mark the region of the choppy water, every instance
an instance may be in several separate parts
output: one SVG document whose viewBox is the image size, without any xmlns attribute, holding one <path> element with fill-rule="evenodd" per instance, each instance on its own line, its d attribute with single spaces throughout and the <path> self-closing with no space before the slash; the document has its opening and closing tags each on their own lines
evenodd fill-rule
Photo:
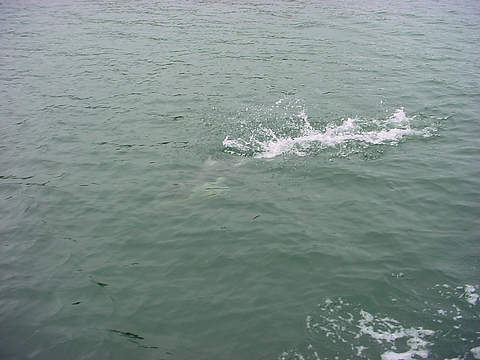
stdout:
<svg viewBox="0 0 480 360">
<path fill-rule="evenodd" d="M 479 359 L 480 171 L 480 3 L 476 1 L 214 1 L 12 1 L 0 1 L 0 359 Z"/>
</svg>

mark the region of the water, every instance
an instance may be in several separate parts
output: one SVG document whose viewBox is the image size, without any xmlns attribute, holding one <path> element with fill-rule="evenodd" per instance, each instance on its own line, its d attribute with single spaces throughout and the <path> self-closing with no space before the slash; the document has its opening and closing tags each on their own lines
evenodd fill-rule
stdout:
<svg viewBox="0 0 480 360">
<path fill-rule="evenodd" d="M 480 3 L 473 1 L 259 1 L 18 1 L 0 2 L 0 359 L 11 359 L 480 359 L 479 295 L 480 134 Z"/>
</svg>

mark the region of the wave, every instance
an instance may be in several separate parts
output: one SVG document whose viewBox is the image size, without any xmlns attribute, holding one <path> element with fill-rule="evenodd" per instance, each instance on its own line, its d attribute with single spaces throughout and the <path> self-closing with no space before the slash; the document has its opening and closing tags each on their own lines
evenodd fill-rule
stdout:
<svg viewBox="0 0 480 360">
<path fill-rule="evenodd" d="M 237 135 L 227 135 L 223 141 L 224 151 L 238 155 L 260 158 L 272 158 L 284 154 L 292 154 L 303 156 L 330 148 L 340 148 L 339 155 L 347 155 L 364 150 L 370 146 L 386 144 L 393 145 L 397 144 L 406 137 L 429 137 L 435 134 L 436 129 L 425 125 L 420 121 L 416 124 L 416 116 L 408 117 L 403 107 L 398 108 L 391 115 L 384 119 L 369 119 L 353 118 L 341 119 L 340 122 L 319 123 L 318 128 L 313 127 L 309 120 L 305 106 L 298 100 L 292 102 L 283 99 L 276 102 L 275 106 L 267 111 L 263 110 L 265 118 L 261 118 L 261 111 L 252 111 L 257 121 L 240 122 L 241 134 Z M 265 123 L 270 123 L 266 127 Z"/>
</svg>

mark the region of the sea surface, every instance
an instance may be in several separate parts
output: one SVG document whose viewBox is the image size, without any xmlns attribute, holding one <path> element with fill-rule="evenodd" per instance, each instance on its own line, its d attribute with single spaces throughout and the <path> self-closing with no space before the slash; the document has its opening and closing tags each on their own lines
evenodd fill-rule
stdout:
<svg viewBox="0 0 480 360">
<path fill-rule="evenodd" d="M 110 0 L 0 0 L 0 359 L 227 360 L 480 359 L 480 2 L 476 0 L 341 0 L 238 0 Z"/>
</svg>

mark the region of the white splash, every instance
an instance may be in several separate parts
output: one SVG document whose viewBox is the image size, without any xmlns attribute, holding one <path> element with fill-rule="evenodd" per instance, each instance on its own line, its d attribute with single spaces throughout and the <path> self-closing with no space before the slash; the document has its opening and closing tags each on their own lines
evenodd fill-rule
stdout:
<svg viewBox="0 0 480 360">
<path fill-rule="evenodd" d="M 390 350 L 385 352 L 381 355 L 381 360 L 410 360 L 416 357 L 427 358 L 428 354 L 427 346 L 431 343 L 425 340 L 426 337 L 434 335 L 434 331 L 421 328 L 404 328 L 397 320 L 386 317 L 381 318 L 373 315 L 363 310 L 360 311 L 361 318 L 357 325 L 360 330 L 356 337 L 358 338 L 365 335 L 368 336 L 380 344 L 387 343 L 394 345 L 396 341 L 401 339 L 406 340 L 406 345 L 409 349 L 405 352 L 398 353 Z"/>
<path fill-rule="evenodd" d="M 424 301 L 421 308 L 411 309 L 410 304 L 403 306 L 403 299 L 398 299 L 395 307 L 400 310 L 395 317 L 387 313 L 380 313 L 364 304 L 358 303 L 357 299 L 327 298 L 305 317 L 305 330 L 308 335 L 308 346 L 300 349 L 296 348 L 282 354 L 280 360 L 297 360 L 302 357 L 308 360 L 376 359 L 387 360 L 413 360 L 435 358 L 447 360 L 480 360 L 480 347 L 478 343 L 480 332 L 477 325 L 480 318 L 477 307 L 480 303 L 479 285 L 460 284 L 455 286 L 450 284 L 436 284 L 428 290 L 428 300 Z M 454 351 L 444 352 L 448 343 L 455 343 L 458 348 Z M 411 316 L 417 314 L 421 316 Z"/>
<path fill-rule="evenodd" d="M 478 347 L 477 347 L 470 349 L 470 351 L 472 354 L 475 360 L 476 359 L 480 359 L 480 346 Z"/>
<path fill-rule="evenodd" d="M 253 154 L 257 158 L 272 158 L 285 153 L 291 153 L 301 156 L 306 155 L 308 150 L 313 147 L 327 148 L 349 143 L 356 143 L 364 145 L 396 144 L 407 136 L 431 136 L 431 129 L 426 128 L 419 130 L 412 128 L 411 122 L 415 117 L 409 118 L 402 107 L 398 109 L 386 119 L 380 120 L 364 120 L 357 118 L 348 118 L 340 124 L 331 123 L 321 130 L 313 128 L 309 121 L 305 108 L 299 110 L 297 105 L 297 114 L 290 115 L 289 119 L 301 122 L 291 130 L 292 135 L 286 135 L 287 131 L 279 132 L 261 125 L 250 133 L 247 138 L 241 137 L 234 139 L 227 135 L 223 141 L 223 145 L 227 152 L 244 155 Z M 281 101 L 275 104 L 280 105 Z"/>
<path fill-rule="evenodd" d="M 464 286 L 464 291 L 463 296 L 467 302 L 471 304 L 472 305 L 476 305 L 478 301 L 480 296 L 476 293 L 476 287 L 472 285 L 468 285 L 468 284 Z"/>
<path fill-rule="evenodd" d="M 291 137 L 279 138 L 273 134 L 273 138 L 260 144 L 264 152 L 255 156 L 259 158 L 271 158 L 293 150 L 297 147 L 295 154 L 303 155 L 305 150 L 312 144 L 315 143 L 329 147 L 333 147 L 337 145 L 351 141 L 356 141 L 371 144 L 382 144 L 386 142 L 398 142 L 403 136 L 415 134 L 419 135 L 422 132 L 411 129 L 403 109 L 398 109 L 389 119 L 392 123 L 399 124 L 403 123 L 402 127 L 398 127 L 389 129 L 380 129 L 369 131 L 363 131 L 359 124 L 360 119 L 354 118 L 349 118 L 340 125 L 328 125 L 325 131 L 319 131 L 312 129 L 310 125 L 305 127 L 303 135 L 293 138 Z"/>
</svg>

